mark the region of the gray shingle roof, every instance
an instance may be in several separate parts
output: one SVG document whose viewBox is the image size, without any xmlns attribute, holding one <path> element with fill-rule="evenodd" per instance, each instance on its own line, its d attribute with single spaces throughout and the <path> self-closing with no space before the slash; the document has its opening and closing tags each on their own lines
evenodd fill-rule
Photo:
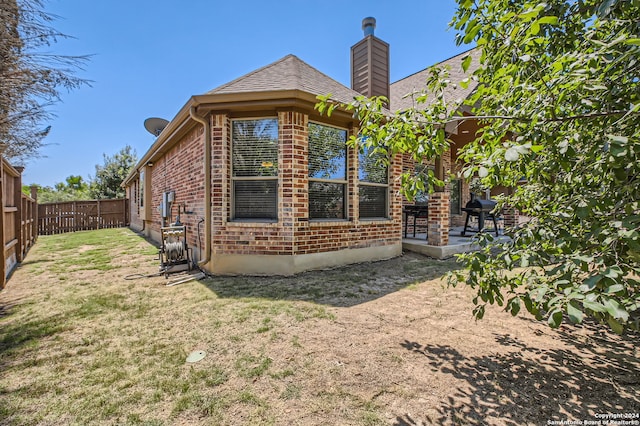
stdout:
<svg viewBox="0 0 640 426">
<path fill-rule="evenodd" d="M 416 106 L 411 96 L 405 96 L 414 93 L 420 93 L 426 87 L 426 80 L 429 75 L 430 67 L 406 77 L 391 84 L 390 89 L 390 109 L 393 111 L 404 110 Z M 439 63 L 435 66 L 450 66 L 449 75 L 451 83 L 457 83 L 470 76 L 479 67 L 479 60 L 481 52 L 479 48 L 474 48 Z M 457 84 L 450 84 L 445 90 L 445 98 L 448 104 L 454 109 L 458 107 L 473 91 L 478 84 L 472 81 L 465 90 Z M 472 61 L 466 73 L 461 68 L 462 59 L 467 55 L 472 55 Z"/>
<path fill-rule="evenodd" d="M 294 55 L 290 54 L 270 64 L 251 72 L 228 83 L 222 85 L 206 93 L 209 94 L 225 94 L 249 92 L 263 92 L 289 90 L 299 90 L 316 95 L 325 95 L 331 93 L 334 99 L 346 103 L 351 102 L 359 93 L 350 89 L 317 70 Z"/>
</svg>

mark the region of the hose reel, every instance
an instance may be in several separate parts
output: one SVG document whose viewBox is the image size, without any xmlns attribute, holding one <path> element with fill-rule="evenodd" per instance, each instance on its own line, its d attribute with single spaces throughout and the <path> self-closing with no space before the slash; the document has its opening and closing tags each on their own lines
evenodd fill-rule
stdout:
<svg viewBox="0 0 640 426">
<path fill-rule="evenodd" d="M 165 253 L 167 260 L 172 261 L 178 261 L 184 258 L 185 248 L 184 243 L 180 241 L 174 242 L 167 242 L 165 245 Z"/>
<path fill-rule="evenodd" d="M 159 252 L 160 267 L 160 271 L 165 273 L 166 278 L 172 272 L 191 270 L 190 249 L 187 244 L 186 233 L 186 226 L 182 225 L 172 225 L 174 226 L 161 227 L 161 237 L 162 245 Z"/>
</svg>

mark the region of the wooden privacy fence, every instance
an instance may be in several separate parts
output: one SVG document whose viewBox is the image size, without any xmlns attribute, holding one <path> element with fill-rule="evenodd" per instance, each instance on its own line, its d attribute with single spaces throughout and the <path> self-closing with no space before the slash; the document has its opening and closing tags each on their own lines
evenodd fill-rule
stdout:
<svg viewBox="0 0 640 426">
<path fill-rule="evenodd" d="M 37 207 L 35 199 L 22 193 L 22 181 L 21 174 L 24 168 L 11 166 L 5 159 L 1 157 L 0 166 L 0 178 L 1 182 L 0 207 L 2 211 L 0 215 L 0 238 L 3 243 L 4 249 L 3 259 L 0 263 L 0 289 L 5 287 L 7 278 L 18 263 L 22 261 L 37 239 Z M 0 145 L 0 154 L 3 149 Z"/>
<path fill-rule="evenodd" d="M 74 201 L 42 204 L 38 204 L 38 235 L 48 235 L 87 230 L 121 227 L 127 226 L 129 222 L 128 217 L 127 199 L 114 199 L 108 200 Z"/>
</svg>

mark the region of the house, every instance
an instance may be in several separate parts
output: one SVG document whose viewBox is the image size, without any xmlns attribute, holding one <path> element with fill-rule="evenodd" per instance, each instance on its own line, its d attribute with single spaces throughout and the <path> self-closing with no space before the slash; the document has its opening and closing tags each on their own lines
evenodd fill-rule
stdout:
<svg viewBox="0 0 640 426">
<path fill-rule="evenodd" d="M 400 255 L 402 251 L 403 200 L 400 194 L 400 175 L 409 162 L 399 155 L 391 159 L 389 168 L 381 167 L 369 156 L 345 145 L 349 136 L 358 133 L 358 125 L 351 113 L 337 110 L 329 117 L 315 111 L 316 96 L 331 93 L 336 100 L 349 103 L 357 95 L 386 95 L 390 100 L 389 109 L 402 109 L 411 99 L 403 96 L 419 88 L 424 81 L 423 71 L 389 85 L 389 46 L 374 35 L 375 20 L 367 17 L 363 22 L 364 38 L 351 48 L 352 88 L 348 88 L 292 55 L 288 56 L 201 95 L 192 96 L 163 130 L 123 183 L 130 201 L 131 227 L 160 242 L 162 229 L 177 217 L 186 228 L 186 240 L 200 266 L 213 274 L 286 274 L 359 262 L 385 259 Z M 447 245 L 450 224 L 460 220 L 460 206 L 464 201 L 464 183 L 452 183 L 453 193 L 442 191 L 429 197 L 429 244 Z M 452 128 L 453 150 L 432 164 L 440 174 L 455 170 L 456 147 L 472 136 L 475 124 L 471 121 Z M 449 59 L 456 71 L 460 56 Z"/>
</svg>

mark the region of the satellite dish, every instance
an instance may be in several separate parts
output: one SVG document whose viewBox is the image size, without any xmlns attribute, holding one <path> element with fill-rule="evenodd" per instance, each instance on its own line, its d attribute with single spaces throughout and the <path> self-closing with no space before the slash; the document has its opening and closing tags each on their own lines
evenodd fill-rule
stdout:
<svg viewBox="0 0 640 426">
<path fill-rule="evenodd" d="M 164 119 L 155 117 L 150 117 L 152 118 L 147 118 L 144 122 L 144 126 L 147 131 L 157 137 L 167 125 L 169 121 Z"/>
</svg>

